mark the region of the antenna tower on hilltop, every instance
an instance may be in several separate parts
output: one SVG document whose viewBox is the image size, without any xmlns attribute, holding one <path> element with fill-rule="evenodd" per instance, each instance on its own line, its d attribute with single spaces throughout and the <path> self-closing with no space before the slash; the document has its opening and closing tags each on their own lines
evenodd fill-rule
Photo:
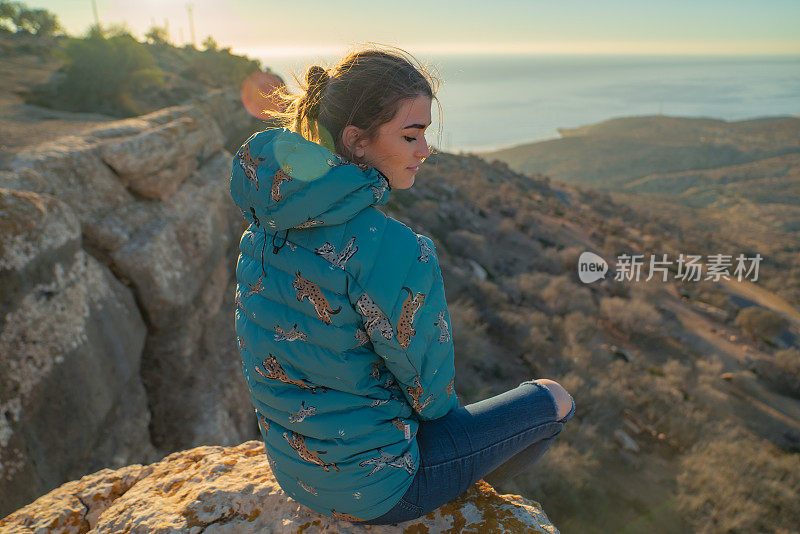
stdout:
<svg viewBox="0 0 800 534">
<path fill-rule="evenodd" d="M 186 5 L 189 19 L 189 23 L 190 35 L 192 46 L 196 46 L 195 33 L 193 19 L 193 4 L 190 3 Z"/>
<path fill-rule="evenodd" d="M 92 0 L 93 14 L 94 14 L 95 22 L 96 27 L 99 28 L 100 26 L 98 13 L 97 8 L 96 0 Z"/>
</svg>

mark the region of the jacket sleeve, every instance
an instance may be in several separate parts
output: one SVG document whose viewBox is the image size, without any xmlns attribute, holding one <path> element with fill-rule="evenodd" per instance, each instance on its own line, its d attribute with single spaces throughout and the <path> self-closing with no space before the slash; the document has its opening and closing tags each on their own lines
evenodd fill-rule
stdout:
<svg viewBox="0 0 800 534">
<path fill-rule="evenodd" d="M 443 281 L 433 242 L 427 236 L 417 235 L 419 257 L 415 257 L 395 294 L 382 298 L 379 291 L 374 291 L 375 298 L 362 288 L 358 288 L 354 304 L 363 318 L 364 328 L 376 352 L 396 379 L 403 394 L 419 419 L 426 420 L 440 418 L 459 405 L 454 388 L 454 349 Z"/>
</svg>

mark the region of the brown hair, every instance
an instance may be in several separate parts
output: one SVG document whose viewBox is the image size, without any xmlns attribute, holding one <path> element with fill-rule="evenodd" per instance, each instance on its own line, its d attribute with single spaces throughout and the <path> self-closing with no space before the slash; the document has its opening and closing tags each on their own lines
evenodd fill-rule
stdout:
<svg viewBox="0 0 800 534">
<path fill-rule="evenodd" d="M 290 94 L 284 85 L 276 89 L 272 96 L 282 111 L 267 111 L 278 127 L 285 127 L 312 141 L 324 144 L 323 138 L 329 135 L 336 152 L 350 160 L 361 163 L 342 143 L 342 132 L 347 125 L 354 125 L 364 131 L 363 137 L 370 141 L 375 140 L 379 127 L 393 118 L 404 101 L 422 95 L 437 101 L 441 118 L 441 105 L 435 95 L 440 82 L 410 54 L 399 48 L 393 47 L 383 50 L 374 46 L 350 51 L 333 67 L 328 70 L 316 65 L 309 67 L 303 84 L 293 72 L 294 78 L 301 90 L 300 94 Z"/>
</svg>

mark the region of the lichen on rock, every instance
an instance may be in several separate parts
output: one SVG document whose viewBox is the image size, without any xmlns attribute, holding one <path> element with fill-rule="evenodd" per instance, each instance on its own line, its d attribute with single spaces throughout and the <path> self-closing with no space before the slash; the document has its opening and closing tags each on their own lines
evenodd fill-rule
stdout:
<svg viewBox="0 0 800 534">
<path fill-rule="evenodd" d="M 473 532 L 510 533 L 537 532 L 554 534 L 558 532 L 537 503 L 515 495 L 500 495 L 487 483 L 479 481 L 457 499 L 418 519 L 396 525 L 360 525 L 323 516 L 296 502 L 283 492 L 270 471 L 262 442 L 253 440 L 234 447 L 205 446 L 171 454 L 160 461 L 146 466 L 132 465 L 115 471 L 106 469 L 65 484 L 0 521 L 0 531 L 20 533 L 44 532 L 97 534 L 111 532 L 146 533 L 223 533 L 251 534 L 272 532 L 291 533 L 374 533 Z"/>
</svg>

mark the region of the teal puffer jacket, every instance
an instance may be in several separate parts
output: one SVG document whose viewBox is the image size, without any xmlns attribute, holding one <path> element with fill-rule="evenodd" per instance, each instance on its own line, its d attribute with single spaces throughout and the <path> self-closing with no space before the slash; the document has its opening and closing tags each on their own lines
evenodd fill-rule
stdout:
<svg viewBox="0 0 800 534">
<path fill-rule="evenodd" d="M 442 277 L 433 241 L 373 207 L 387 203 L 390 191 L 386 177 L 375 168 L 350 163 L 328 149 L 284 128 L 254 133 L 240 148 L 233 161 L 230 186 L 231 196 L 251 223 L 241 238 L 237 275 L 235 325 L 243 366 L 272 471 L 284 491 L 297 501 L 324 515 L 353 520 L 372 519 L 390 510 L 407 490 L 420 464 L 416 434 L 419 420 L 436 419 L 459 406 L 454 389 L 454 351 Z"/>
</svg>

